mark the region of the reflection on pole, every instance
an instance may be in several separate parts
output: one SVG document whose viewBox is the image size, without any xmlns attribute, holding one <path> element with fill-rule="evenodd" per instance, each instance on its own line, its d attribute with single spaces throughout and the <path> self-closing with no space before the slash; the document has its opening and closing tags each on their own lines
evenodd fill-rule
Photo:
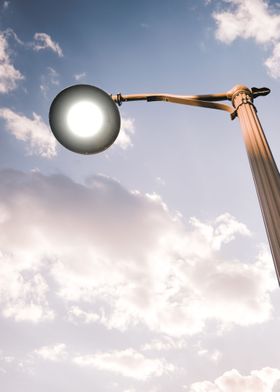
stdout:
<svg viewBox="0 0 280 392">
<path fill-rule="evenodd" d="M 252 91 L 245 86 L 240 86 L 235 87 L 232 91 L 232 102 L 235 109 L 241 125 L 244 140 L 255 185 L 270 246 L 276 271 L 279 285 L 280 283 L 280 175 L 267 141 L 257 114 L 256 108 L 253 104 L 253 100 Z"/>
</svg>

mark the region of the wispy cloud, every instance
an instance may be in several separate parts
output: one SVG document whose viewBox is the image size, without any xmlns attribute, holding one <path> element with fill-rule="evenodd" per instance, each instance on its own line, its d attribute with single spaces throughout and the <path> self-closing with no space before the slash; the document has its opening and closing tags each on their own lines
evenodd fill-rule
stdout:
<svg viewBox="0 0 280 392">
<path fill-rule="evenodd" d="M 0 282 L 1 286 L 0 293 L 0 301 L 3 305 L 2 312 L 3 316 L 7 318 L 12 318 L 18 321 L 24 321 L 37 322 L 45 320 L 52 320 L 54 317 L 54 312 L 49 307 L 46 296 L 48 291 L 48 286 L 41 274 L 37 273 L 26 280 L 20 270 L 13 268 L 8 263 L 12 261 L 9 256 L 2 253 L 1 256 L 1 273 Z M 28 254 L 22 254 L 23 259 L 28 258 Z"/>
<path fill-rule="evenodd" d="M 202 346 L 201 341 L 198 341 L 198 342 L 194 347 L 198 356 L 206 358 L 211 361 L 216 362 L 220 360 L 222 358 L 223 354 L 218 349 L 214 349 L 210 350 Z"/>
<path fill-rule="evenodd" d="M 83 73 L 74 74 L 74 78 L 76 81 L 80 81 L 80 80 L 85 78 L 86 77 L 86 73 L 85 72 L 81 72 Z"/>
<path fill-rule="evenodd" d="M 58 84 L 59 86 L 59 75 L 55 69 L 51 67 L 47 67 L 47 73 L 41 76 L 41 80 L 40 89 L 45 97 L 46 97 L 51 85 L 57 86 Z"/>
<path fill-rule="evenodd" d="M 165 186 L 166 184 L 165 180 L 159 176 L 157 177 L 156 178 L 156 183 L 161 186 Z"/>
<path fill-rule="evenodd" d="M 199 230 L 211 245 L 212 249 L 219 250 L 223 244 L 228 243 L 234 240 L 237 234 L 245 236 L 252 236 L 246 225 L 242 223 L 237 221 L 238 220 L 228 213 L 225 213 L 216 218 L 215 221 L 210 224 L 203 223 L 194 217 L 190 219 L 191 224 Z"/>
<path fill-rule="evenodd" d="M 144 381 L 151 377 L 160 376 L 166 373 L 174 371 L 175 367 L 164 360 L 163 359 L 151 358 L 145 356 L 141 353 L 133 349 L 128 349 L 121 351 L 102 352 L 94 355 L 78 356 L 74 358 L 73 362 L 80 366 L 91 366 L 101 370 L 105 370 L 111 372 L 116 373 L 125 377 L 133 378 L 137 380 Z"/>
<path fill-rule="evenodd" d="M 190 392 L 217 392 L 240 391 L 252 392 L 261 391 L 276 391 L 280 386 L 280 370 L 274 368 L 266 367 L 259 370 L 255 370 L 251 371 L 249 375 L 244 376 L 240 374 L 238 370 L 234 369 L 226 372 L 218 378 L 214 382 L 206 381 L 193 383 L 190 387 L 186 386 L 186 389 Z"/>
<path fill-rule="evenodd" d="M 27 48 L 33 48 L 33 50 L 37 51 L 45 49 L 49 49 L 58 54 L 61 58 L 63 55 L 62 51 L 58 43 L 54 42 L 48 34 L 42 33 L 36 33 L 34 37 L 35 42 L 23 42 L 18 36 L 13 29 L 9 28 L 4 31 L 0 32 L 0 93 L 7 93 L 17 88 L 18 82 L 24 78 L 20 71 L 15 68 L 11 61 L 9 51 L 8 38 L 11 37 L 20 45 Z M 58 84 L 58 74 L 52 67 L 48 67 L 48 74 L 42 76 L 41 81 L 40 88 L 44 95 L 46 95 L 50 84 Z"/>
<path fill-rule="evenodd" d="M 10 5 L 10 1 L 5 0 L 3 4 L 3 8 L 4 10 L 8 9 L 9 5 Z"/>
<path fill-rule="evenodd" d="M 63 360 L 67 358 L 66 344 L 61 343 L 53 345 L 40 347 L 39 349 L 35 350 L 34 349 L 34 354 L 39 357 L 45 360 L 47 360 L 55 362 Z"/>
<path fill-rule="evenodd" d="M 0 108 L 0 118 L 4 119 L 6 125 L 6 129 L 19 140 L 26 142 L 27 146 L 28 153 L 31 154 L 39 155 L 45 158 L 53 158 L 56 154 L 56 141 L 49 128 L 44 122 L 40 116 L 33 112 L 33 118 L 29 118 L 21 114 L 17 113 L 8 108 Z"/>
<path fill-rule="evenodd" d="M 164 336 L 160 339 L 155 339 L 150 342 L 143 345 L 141 349 L 144 351 L 165 351 L 182 349 L 186 347 L 187 345 L 186 341 L 183 339 L 175 339 L 169 336 Z"/>
<path fill-rule="evenodd" d="M 74 306 L 69 310 L 68 315 L 69 313 L 69 320 L 74 321 L 81 321 L 85 323 L 95 323 L 95 322 L 100 320 L 100 316 L 97 313 L 93 312 L 88 312 L 83 310 L 79 307 L 78 306 Z"/>
<path fill-rule="evenodd" d="M 11 28 L 9 28 L 5 29 L 2 33 L 8 38 L 11 37 L 20 45 L 24 46 L 28 46 L 29 44 L 23 42 L 18 36 L 15 31 Z"/>
<path fill-rule="evenodd" d="M 223 0 L 227 5 L 227 9 L 222 11 L 215 12 L 213 16 L 217 24 L 216 37 L 219 41 L 230 44 L 238 38 L 243 39 L 253 39 L 258 44 L 264 45 L 270 44 L 273 49 L 272 55 L 265 61 L 265 65 L 267 68 L 270 75 L 275 78 L 280 77 L 280 64 L 279 66 L 280 51 L 279 47 L 280 43 L 280 12 L 269 6 L 269 2 L 264 0 Z"/>
<path fill-rule="evenodd" d="M 114 144 L 124 150 L 125 150 L 129 147 L 133 146 L 132 140 L 131 138 L 135 131 L 134 120 L 134 119 L 126 117 L 123 116 L 121 120 L 121 127 L 119 135 Z"/>
<path fill-rule="evenodd" d="M 4 33 L 0 33 L 0 93 L 7 93 L 13 90 L 17 87 L 17 83 L 24 78 L 20 71 L 15 68 L 11 61 L 8 50 L 8 43 L 6 37 Z"/>
<path fill-rule="evenodd" d="M 63 52 L 59 44 L 53 40 L 49 34 L 45 33 L 35 33 L 33 39 L 33 41 L 25 42 L 21 40 L 15 31 L 11 28 L 8 28 L 1 33 L 6 37 L 11 37 L 20 45 L 28 49 L 32 49 L 36 51 L 40 51 L 43 50 L 48 49 L 52 51 L 58 55 L 59 57 L 63 57 Z"/>
<path fill-rule="evenodd" d="M 266 66 L 268 70 L 270 75 L 275 79 L 280 77 L 280 42 L 276 44 L 275 43 L 272 54 L 265 62 L 265 66 Z"/>
<path fill-rule="evenodd" d="M 34 37 L 33 50 L 38 51 L 46 49 L 50 49 L 60 57 L 63 57 L 63 53 L 61 48 L 59 44 L 52 39 L 51 36 L 45 33 L 37 33 L 39 32 L 35 33 Z"/>
</svg>

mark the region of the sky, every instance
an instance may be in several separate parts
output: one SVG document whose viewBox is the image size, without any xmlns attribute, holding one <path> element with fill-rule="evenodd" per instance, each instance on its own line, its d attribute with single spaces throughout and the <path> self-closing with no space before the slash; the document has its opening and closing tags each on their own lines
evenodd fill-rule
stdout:
<svg viewBox="0 0 280 392">
<path fill-rule="evenodd" d="M 280 357 L 278 343 L 280 324 L 280 293 L 238 120 L 231 121 L 229 113 L 162 102 L 128 102 L 120 107 L 122 123 L 119 136 L 113 145 L 103 153 L 85 156 L 70 152 L 56 142 L 48 126 L 48 113 L 51 102 L 62 89 L 74 84 L 89 84 L 97 86 L 110 94 L 164 93 L 185 95 L 223 93 L 240 84 L 271 89 L 271 95 L 257 98 L 255 104 L 276 162 L 280 166 L 279 102 L 280 88 L 280 2 L 261 0 L 55 0 L 0 1 L 0 264 L 0 386 L 4 392 L 91 391 L 110 392 L 280 392 Z"/>
</svg>

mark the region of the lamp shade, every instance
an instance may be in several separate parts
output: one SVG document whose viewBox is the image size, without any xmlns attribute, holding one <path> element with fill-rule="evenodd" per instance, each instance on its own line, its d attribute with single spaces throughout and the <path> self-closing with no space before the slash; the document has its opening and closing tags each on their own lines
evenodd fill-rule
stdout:
<svg viewBox="0 0 280 392">
<path fill-rule="evenodd" d="M 104 91 L 94 86 L 78 84 L 67 88 L 61 91 L 54 99 L 51 105 L 49 113 L 49 121 L 51 129 L 55 137 L 63 146 L 72 151 L 83 154 L 92 154 L 100 152 L 108 148 L 116 139 L 120 130 L 120 115 L 116 105 L 110 96 Z"/>
</svg>

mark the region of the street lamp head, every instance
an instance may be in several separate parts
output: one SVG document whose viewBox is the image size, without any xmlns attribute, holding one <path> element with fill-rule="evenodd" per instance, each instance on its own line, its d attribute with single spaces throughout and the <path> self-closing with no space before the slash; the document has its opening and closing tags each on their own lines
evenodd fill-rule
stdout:
<svg viewBox="0 0 280 392">
<path fill-rule="evenodd" d="M 63 90 L 55 97 L 51 105 L 49 115 L 49 121 L 51 129 L 55 137 L 63 146 L 72 151 L 83 154 L 92 154 L 100 152 L 108 148 L 116 139 L 120 130 L 120 115 L 117 106 L 108 94 L 99 88 L 89 85 L 74 85 Z"/>
</svg>

